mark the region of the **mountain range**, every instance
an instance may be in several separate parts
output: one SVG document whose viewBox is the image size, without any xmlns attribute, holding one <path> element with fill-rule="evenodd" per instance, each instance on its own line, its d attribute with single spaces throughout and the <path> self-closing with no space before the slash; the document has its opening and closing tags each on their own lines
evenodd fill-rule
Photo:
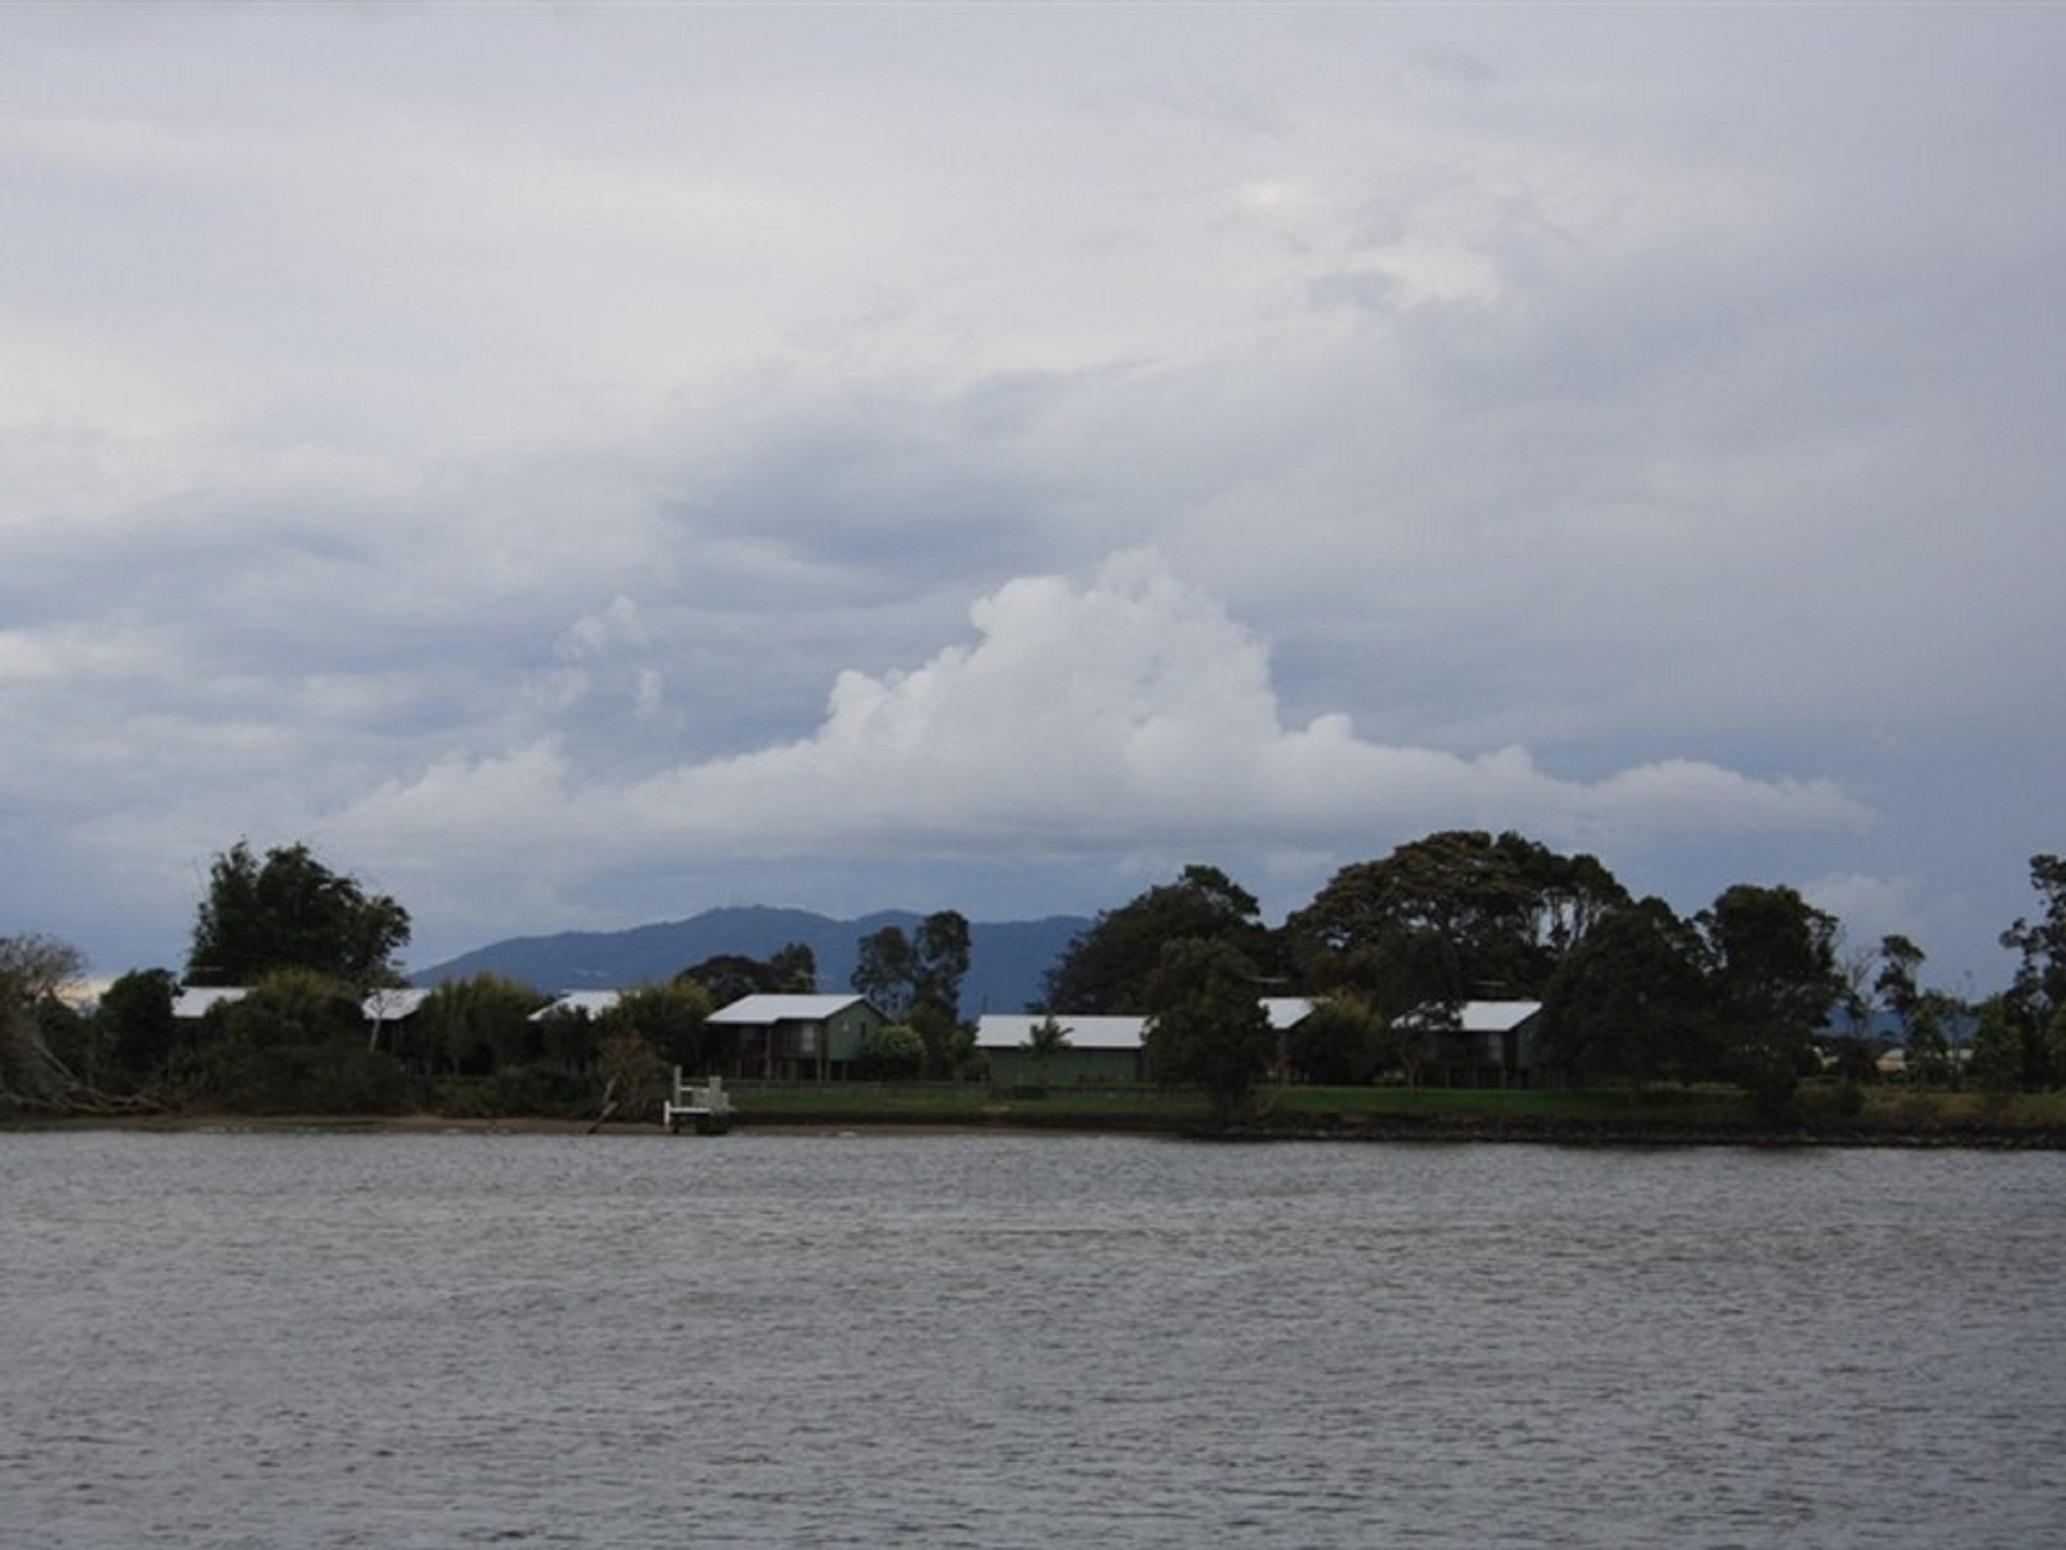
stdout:
<svg viewBox="0 0 2066 1550">
<path fill-rule="evenodd" d="M 893 924 L 909 935 L 923 918 L 909 911 L 883 911 L 844 921 L 796 909 L 747 906 L 715 908 L 687 919 L 605 932 L 575 932 L 500 940 L 412 974 L 411 982 L 422 987 L 489 971 L 553 992 L 624 987 L 666 981 L 687 967 L 719 954 L 739 954 L 764 959 L 792 941 L 808 944 L 816 959 L 820 990 L 847 991 L 862 938 Z M 1041 996 L 1044 975 L 1070 941 L 1092 922 L 1078 916 L 1051 916 L 1034 921 L 970 922 L 971 963 L 962 987 L 961 1012 L 969 1018 L 985 1012 L 1020 1012 Z"/>
</svg>

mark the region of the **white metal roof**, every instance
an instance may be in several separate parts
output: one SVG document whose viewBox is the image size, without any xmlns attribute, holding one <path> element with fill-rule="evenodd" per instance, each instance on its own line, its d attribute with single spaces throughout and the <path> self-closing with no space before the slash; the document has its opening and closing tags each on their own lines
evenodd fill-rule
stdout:
<svg viewBox="0 0 2066 1550">
<path fill-rule="evenodd" d="M 373 992 L 366 996 L 361 1004 L 362 1014 L 368 1022 L 390 1022 L 402 1020 L 415 1014 L 432 992 L 423 988 L 384 988 Z"/>
<path fill-rule="evenodd" d="M 1280 1032 L 1290 1029 L 1306 1018 L 1314 1010 L 1316 1003 L 1308 998 L 1296 997 L 1268 997 L 1260 999 L 1273 1029 Z"/>
<path fill-rule="evenodd" d="M 1057 1014 L 1056 1021 L 1068 1030 L 1072 1048 L 1136 1049 L 1142 1047 L 1147 1018 L 1132 1016 L 1070 1016 Z M 1031 1029 L 1044 1021 L 1045 1014 L 986 1014 L 978 1020 L 977 1047 L 1001 1048 L 1021 1046 L 1029 1040 Z M 1260 998 L 1273 1029 L 1281 1032 L 1296 1025 L 1312 1012 L 1316 1003 L 1304 997 Z"/>
<path fill-rule="evenodd" d="M 717 1024 L 758 1026 L 784 1021 L 821 1021 L 866 1000 L 858 994 L 754 994 L 740 999 L 711 1014 L 706 1021 Z"/>
<path fill-rule="evenodd" d="M 618 1004 L 622 993 L 617 990 L 591 990 L 564 993 L 553 1001 L 530 1016 L 530 1021 L 539 1021 L 557 1013 L 584 1013 L 592 1017 L 612 1009 Z"/>
<path fill-rule="evenodd" d="M 1483 1000 L 1466 1002 L 1454 1007 L 1454 1021 L 1450 1018 L 1449 1009 L 1437 1004 L 1431 1004 L 1404 1015 L 1397 1021 L 1404 1026 L 1422 1026 L 1437 1030 L 1450 1029 L 1465 1033 L 1504 1033 L 1517 1028 L 1541 1011 L 1543 1002 L 1531 1000 Z"/>
<path fill-rule="evenodd" d="M 173 999 L 172 1014 L 176 1019 L 199 1019 L 216 1005 L 233 1003 L 242 999 L 249 993 L 249 987 L 183 987 Z"/>
<path fill-rule="evenodd" d="M 1070 1016 L 1057 1014 L 1054 1020 L 1065 1030 L 1070 1047 L 1081 1049 L 1141 1049 L 1147 1019 L 1135 1016 Z M 1045 1021 L 1045 1014 L 986 1014 L 979 1018 L 976 1042 L 979 1048 L 1017 1048 L 1029 1042 L 1032 1029 Z"/>
<path fill-rule="evenodd" d="M 1466 1002 L 1459 1011 L 1459 1026 L 1463 1032 L 1508 1032 L 1539 1012 L 1542 1007 L 1542 1002 L 1529 1000 Z"/>
</svg>

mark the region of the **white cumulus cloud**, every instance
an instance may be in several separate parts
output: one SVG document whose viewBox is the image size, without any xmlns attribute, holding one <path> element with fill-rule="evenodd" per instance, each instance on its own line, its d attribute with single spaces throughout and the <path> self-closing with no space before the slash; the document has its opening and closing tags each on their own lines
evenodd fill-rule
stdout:
<svg viewBox="0 0 2066 1550">
<path fill-rule="evenodd" d="M 908 672 L 838 674 L 822 724 L 808 737 L 730 758 L 688 762 L 634 779 L 587 778 L 566 742 L 546 739 L 493 758 L 445 760 L 415 779 L 386 783 L 325 827 L 355 836 L 362 847 L 525 855 L 540 866 L 607 865 L 627 859 L 873 854 L 929 847 L 956 854 L 1118 853 L 1147 844 L 1368 848 L 1378 839 L 1445 825 L 1511 826 L 1565 841 L 1633 843 L 1657 834 L 1861 829 L 1869 810 L 1829 780 L 1758 777 L 1698 761 L 1667 757 L 1585 782 L 1545 772 L 1523 746 L 1467 752 L 1369 742 L 1339 713 L 1292 728 L 1282 723 L 1265 644 L 1205 592 L 1178 579 L 1155 554 L 1115 555 L 1086 583 L 1050 575 L 1013 580 L 971 607 L 974 643 L 948 646 Z"/>
</svg>

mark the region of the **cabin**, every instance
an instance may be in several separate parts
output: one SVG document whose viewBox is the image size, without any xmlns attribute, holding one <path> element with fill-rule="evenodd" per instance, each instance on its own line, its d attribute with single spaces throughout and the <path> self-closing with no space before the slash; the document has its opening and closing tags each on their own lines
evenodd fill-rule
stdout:
<svg viewBox="0 0 2066 1550">
<path fill-rule="evenodd" d="M 1427 1007 L 1400 1019 L 1396 1026 L 1407 1031 L 1418 1027 L 1422 1036 L 1407 1074 L 1410 1080 L 1453 1087 L 1531 1085 L 1536 1065 L 1536 1039 L 1543 1003 L 1531 1000 L 1488 1000 Z"/>
<path fill-rule="evenodd" d="M 764 1079 L 839 1079 L 851 1076 L 866 1034 L 887 1024 L 887 1017 L 863 996 L 832 994 L 755 994 L 739 999 L 710 1014 L 706 1027 L 731 1031 L 734 1037 L 733 1054 L 726 1063 L 737 1077 Z"/>
<path fill-rule="evenodd" d="M 989 1061 L 991 1084 L 1002 1086 L 1140 1084 L 1153 1080 L 1146 1063 L 1145 1044 L 1147 1017 L 1114 1015 L 1076 1016 L 1056 1015 L 1055 1022 L 1067 1032 L 1067 1046 L 1036 1065 L 1029 1049 L 1033 1029 L 1046 1021 L 1046 1014 L 987 1014 L 978 1020 L 976 1047 Z M 1285 1069 L 1285 1036 L 1314 1011 L 1315 1001 L 1299 997 L 1273 997 L 1260 1002 L 1277 1037 L 1276 1073 L 1280 1080 Z"/>
<path fill-rule="evenodd" d="M 1029 1048 L 1033 1029 L 1046 1021 L 1046 1014 L 984 1014 L 977 1023 L 976 1049 L 988 1059 L 991 1084 L 1001 1087 L 1109 1084 L 1138 1084 L 1147 1080 L 1144 1045 L 1147 1018 L 1135 1016 L 1055 1016 L 1055 1021 L 1067 1034 L 1067 1046 L 1042 1062 L 1035 1062 Z"/>
<path fill-rule="evenodd" d="M 1318 1003 L 1305 997 L 1266 997 L 1260 999 L 1276 1037 L 1276 1051 L 1271 1075 L 1273 1080 L 1282 1083 L 1289 1080 L 1290 1070 L 1288 1035 L 1311 1015 Z"/>
<path fill-rule="evenodd" d="M 403 1035 L 412 1029 L 414 1020 L 432 993 L 429 988 L 382 988 L 368 994 L 361 1003 L 361 1015 L 369 1026 L 369 1048 L 379 1049 L 384 1042 L 388 1050 L 399 1052 Z"/>
</svg>

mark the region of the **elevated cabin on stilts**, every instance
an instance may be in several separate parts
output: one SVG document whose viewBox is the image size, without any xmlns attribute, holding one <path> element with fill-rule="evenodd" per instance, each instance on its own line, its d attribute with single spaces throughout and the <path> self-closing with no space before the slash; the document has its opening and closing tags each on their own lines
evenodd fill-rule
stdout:
<svg viewBox="0 0 2066 1550">
<path fill-rule="evenodd" d="M 738 1078 L 768 1080 L 791 1079 L 838 1079 L 851 1076 L 866 1034 L 887 1024 L 887 1017 L 863 996 L 831 994 L 752 994 L 709 1014 L 707 1027 L 729 1030 L 736 1036 L 732 1055 L 725 1063 Z"/>
</svg>

